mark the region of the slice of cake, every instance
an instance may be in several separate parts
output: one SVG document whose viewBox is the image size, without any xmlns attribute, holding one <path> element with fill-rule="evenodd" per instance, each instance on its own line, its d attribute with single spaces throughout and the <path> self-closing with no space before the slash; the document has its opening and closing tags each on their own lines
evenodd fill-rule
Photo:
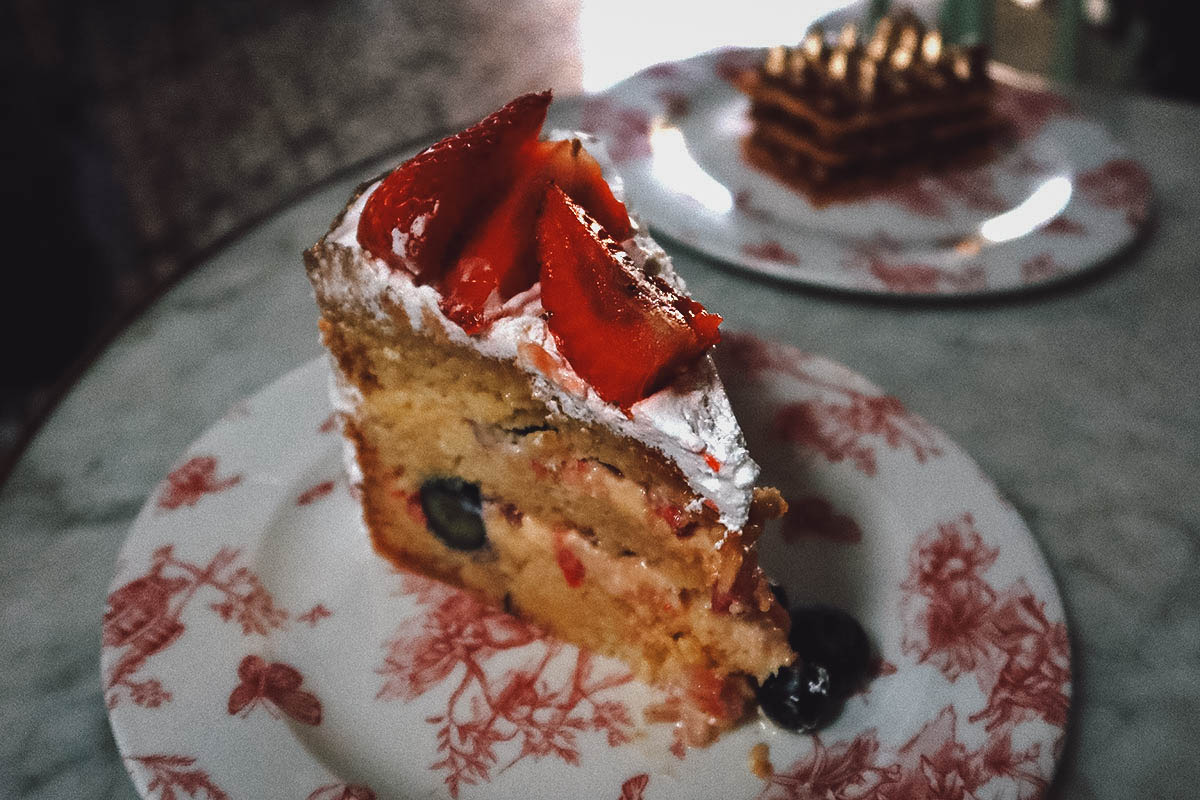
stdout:
<svg viewBox="0 0 1200 800">
<path fill-rule="evenodd" d="M 750 162 L 807 193 L 816 204 L 851 198 L 924 172 L 985 157 L 1002 124 L 992 110 L 992 85 L 986 70 L 986 48 L 947 45 L 938 30 L 930 30 L 908 9 L 880 18 L 869 38 L 861 42 L 857 28 L 849 23 L 831 45 L 820 26 L 813 26 L 797 48 L 780 46 L 769 49 L 760 68 L 744 76 L 740 85 L 751 100 L 750 115 L 755 125 L 743 145 Z"/>
<path fill-rule="evenodd" d="M 467 130 L 441 141 L 359 191 L 304 259 L 321 313 L 320 330 L 334 362 L 337 400 L 361 485 L 364 517 L 376 551 L 398 564 L 475 592 L 573 643 L 624 660 L 642 679 L 673 688 L 691 709 L 689 743 L 700 743 L 753 708 L 753 684 L 794 659 L 787 643 L 787 618 L 757 565 L 755 544 L 765 521 L 784 513 L 777 491 L 753 487 L 757 474 L 707 349 L 717 341 L 719 319 L 690 298 L 662 250 L 631 220 L 579 140 L 538 141 L 550 97 L 549 92 L 523 96 Z"/>
</svg>

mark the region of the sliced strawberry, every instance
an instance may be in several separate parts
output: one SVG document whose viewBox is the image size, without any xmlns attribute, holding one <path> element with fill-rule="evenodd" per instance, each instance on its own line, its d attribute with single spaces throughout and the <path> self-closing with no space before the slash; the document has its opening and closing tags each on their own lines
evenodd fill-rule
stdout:
<svg viewBox="0 0 1200 800">
<path fill-rule="evenodd" d="M 682 295 L 660 278 L 647 276 L 601 227 L 557 186 L 548 186 L 537 230 L 537 246 L 543 305 L 550 314 L 548 324 L 573 368 L 607 401 L 626 408 L 668 383 L 679 369 L 693 363 L 709 346 L 718 342 L 720 317 L 706 312 L 700 304 Z"/>
<path fill-rule="evenodd" d="M 570 198 L 583 208 L 604 227 L 605 231 L 617 241 L 623 241 L 633 234 L 626 206 L 615 198 L 608 183 L 604 179 L 600 165 L 584 148 L 578 139 L 539 143 L 539 148 L 544 152 L 548 165 L 548 177 L 562 188 Z"/>
<path fill-rule="evenodd" d="M 441 277 L 452 240 L 466 228 L 481 207 L 506 190 L 523 166 L 525 153 L 535 145 L 552 95 L 549 91 L 521 96 L 477 124 L 428 148 L 393 171 L 374 191 L 364 207 L 358 227 L 358 242 L 371 254 L 386 261 L 394 269 L 409 269 L 422 284 Z"/>
<path fill-rule="evenodd" d="M 533 174 L 520 177 L 497 207 L 491 211 L 463 249 L 455 265 L 447 274 L 441 287 L 442 299 L 440 305 L 446 315 L 457 322 L 470 334 L 477 333 L 486 326 L 504 301 L 533 285 L 538 280 L 534 236 L 534 230 L 545 183 L 540 169 Z"/>
<path fill-rule="evenodd" d="M 535 227 L 547 182 L 555 181 L 580 205 L 597 218 L 609 233 L 621 241 L 633 233 L 625 206 L 614 197 L 602 175 L 600 165 L 583 148 L 578 139 L 536 143 L 524 160 L 523 171 L 502 200 L 475 231 L 441 286 L 443 311 L 471 334 L 477 333 L 488 324 L 504 301 L 533 285 L 539 279 L 535 248 Z"/>
</svg>

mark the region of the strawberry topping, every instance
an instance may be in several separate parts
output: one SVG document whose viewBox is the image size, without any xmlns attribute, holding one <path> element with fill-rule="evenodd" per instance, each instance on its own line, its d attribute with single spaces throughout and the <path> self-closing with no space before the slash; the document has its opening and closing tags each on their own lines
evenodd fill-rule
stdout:
<svg viewBox="0 0 1200 800">
<path fill-rule="evenodd" d="M 419 284 L 435 281 L 445 271 L 448 251 L 452 243 L 481 211 L 489 199 L 506 191 L 523 165 L 525 153 L 535 145 L 552 95 L 549 91 L 521 96 L 472 127 L 440 141 L 400 166 L 382 181 L 365 204 L 358 227 L 358 240 L 363 248 L 392 267 L 411 271 Z"/>
<path fill-rule="evenodd" d="M 625 206 L 614 197 L 602 174 L 600 166 L 582 147 L 578 139 L 537 143 L 528 152 L 520 173 L 506 195 L 477 228 L 442 283 L 442 310 L 471 334 L 478 333 L 497 315 L 503 302 L 532 286 L 538 278 L 534 233 L 547 182 L 554 181 L 591 214 L 619 241 L 632 236 L 632 227 Z"/>
<path fill-rule="evenodd" d="M 617 241 L 622 241 L 630 237 L 633 232 L 627 210 L 623 203 L 615 198 L 608 183 L 604 179 L 600 164 L 584 149 L 579 139 L 539 143 L 547 164 L 546 178 L 542 180 L 539 189 L 543 189 L 547 180 L 555 182 L 578 204 L 603 226 L 606 232 Z"/>
<path fill-rule="evenodd" d="M 538 279 L 533 234 L 544 185 L 522 176 L 484 220 L 464 248 L 455 264 L 447 274 L 441 287 L 442 298 L 440 305 L 444 313 L 459 324 L 470 334 L 478 333 L 499 313 L 502 303 L 514 295 L 531 287 Z"/>
<path fill-rule="evenodd" d="M 543 306 L 550 313 L 548 324 L 566 358 L 578 374 L 590 383 L 602 399 L 626 408 L 668 383 L 678 370 L 694 362 L 707 348 L 719 341 L 719 316 L 707 312 L 700 304 L 683 295 L 659 277 L 642 272 L 596 220 L 554 184 L 546 189 L 542 212 L 537 225 L 537 247 Z"/>
<path fill-rule="evenodd" d="M 505 302 L 539 282 L 550 329 L 571 366 L 605 400 L 626 408 L 662 387 L 719 339 L 720 319 L 658 277 L 639 270 L 617 242 L 632 236 L 633 228 L 624 205 L 614 196 L 598 165 L 577 139 L 549 142 L 537 140 L 552 95 L 546 92 L 521 96 L 475 125 L 441 141 L 401 165 L 382 181 L 365 203 L 357 230 L 358 241 L 368 253 L 412 274 L 416 283 L 438 285 L 443 312 L 471 334 L 478 334 L 503 312 Z"/>
</svg>

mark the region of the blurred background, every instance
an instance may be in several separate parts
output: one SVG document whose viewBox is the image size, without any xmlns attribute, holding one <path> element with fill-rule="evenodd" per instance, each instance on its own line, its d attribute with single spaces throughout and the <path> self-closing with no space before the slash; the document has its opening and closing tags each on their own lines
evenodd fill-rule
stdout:
<svg viewBox="0 0 1200 800">
<path fill-rule="evenodd" d="M 106 342 L 162 291 L 224 242 L 321 183 L 415 138 L 475 120 L 520 92 L 552 86 L 560 94 L 601 90 L 647 65 L 726 45 L 766 45 L 799 40 L 809 23 L 832 14 L 834 24 L 863 15 L 868 4 L 818 0 L 779 3 L 629 0 L 534 0 L 324 1 L 144 0 L 6 0 L 0 33 L 6 80 L 3 150 L 10 255 L 5 259 L 4 362 L 0 367 L 0 480 L 37 424 Z M 1200 98 L 1193 48 L 1199 24 L 1194 4 L 1164 0 L 982 0 L 955 3 L 950 23 L 973 25 L 1003 63 L 1067 84 L 1097 85 L 1194 102 Z M 924 16 L 936 20 L 949 4 L 914 2 Z M 447 100 L 437 108 L 423 101 L 433 90 Z"/>
</svg>

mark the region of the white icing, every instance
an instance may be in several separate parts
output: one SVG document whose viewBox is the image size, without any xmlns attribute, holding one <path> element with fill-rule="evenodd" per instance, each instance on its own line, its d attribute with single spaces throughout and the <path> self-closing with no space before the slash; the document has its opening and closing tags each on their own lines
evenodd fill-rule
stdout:
<svg viewBox="0 0 1200 800">
<path fill-rule="evenodd" d="M 471 336 L 439 310 L 439 293 L 432 285 L 416 286 L 409 275 L 364 252 L 356 239 L 360 214 L 376 182 L 350 205 L 339 225 L 327 235 L 326 241 L 349 248 L 361 268 L 357 285 L 331 283 L 324 286 L 328 298 L 366 307 L 376 317 L 387 317 L 385 301 L 403 307 L 411 325 L 419 331 L 429 319 L 436 320 L 451 340 L 493 358 L 514 361 L 533 376 L 534 394 L 553 411 L 592 424 L 601 424 L 663 453 L 678 466 L 692 490 L 715 505 L 723 526 L 738 530 L 745 524 L 758 468 L 750 456 L 711 357 L 704 355 L 694 368 L 667 387 L 633 405 L 628 416 L 621 409 L 602 400 L 564 359 L 542 315 L 539 285 L 505 302 L 503 315 L 478 336 Z M 686 289 L 665 252 L 641 230 L 622 245 L 640 268 L 659 275 L 682 291 Z M 339 410 L 350 412 L 361 398 L 343 382 L 334 388 Z M 395 250 L 400 255 L 406 250 L 407 238 L 393 235 Z M 548 375 L 539 368 L 547 362 L 554 364 Z M 531 345 L 541 348 L 549 358 L 540 357 Z M 716 471 L 709 463 L 711 458 L 720 464 Z"/>
<path fill-rule="evenodd" d="M 392 230 L 392 252 L 403 260 L 407 260 L 408 256 L 407 248 L 409 240 L 414 237 L 419 238 L 423 236 L 425 227 L 429 219 L 437 210 L 438 204 L 436 201 L 431 210 L 426 214 L 415 217 L 409 227 L 408 231 L 401 231 L 398 227 Z"/>
<path fill-rule="evenodd" d="M 328 383 L 328 394 L 333 410 L 344 417 L 354 414 L 362 399 L 361 392 L 344 378 L 332 356 L 329 358 L 330 376 Z M 350 487 L 362 487 L 364 475 L 359 464 L 355 447 L 349 439 L 342 437 L 342 454 L 344 470 Z"/>
</svg>

